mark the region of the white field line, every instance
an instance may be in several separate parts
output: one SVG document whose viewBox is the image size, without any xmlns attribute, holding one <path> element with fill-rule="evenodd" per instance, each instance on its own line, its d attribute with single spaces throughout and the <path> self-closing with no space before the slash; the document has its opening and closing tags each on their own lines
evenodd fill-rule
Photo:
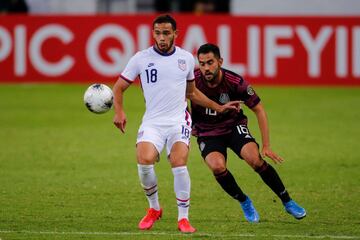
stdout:
<svg viewBox="0 0 360 240">
<path fill-rule="evenodd" d="M 285 235 L 277 234 L 273 235 L 259 234 L 240 234 L 204 233 L 200 232 L 188 235 L 180 233 L 158 232 L 75 232 L 53 231 L 39 231 L 21 230 L 17 231 L 9 230 L 0 230 L 0 234 L 19 234 L 42 235 L 88 235 L 111 236 L 133 236 L 150 235 L 157 236 L 155 235 L 172 236 L 191 236 L 198 237 L 225 238 L 246 237 L 250 238 L 254 237 L 271 238 L 282 238 L 284 239 L 289 238 L 293 238 L 298 239 L 300 238 L 313 239 L 360 239 L 360 236 L 335 235 Z"/>
</svg>

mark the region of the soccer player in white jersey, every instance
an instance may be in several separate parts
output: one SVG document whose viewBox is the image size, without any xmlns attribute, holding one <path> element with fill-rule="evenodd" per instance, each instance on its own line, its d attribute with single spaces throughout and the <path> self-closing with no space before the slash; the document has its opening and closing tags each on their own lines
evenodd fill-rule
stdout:
<svg viewBox="0 0 360 240">
<path fill-rule="evenodd" d="M 190 225 L 188 215 L 190 200 L 190 179 L 186 164 L 187 163 L 191 130 L 191 116 L 186 110 L 187 106 L 186 97 L 200 105 L 214 110 L 221 113 L 228 110 L 237 110 L 239 102 L 230 102 L 224 105 L 220 105 L 209 99 L 195 87 L 194 78 L 194 69 L 195 61 L 192 54 L 176 46 L 174 42 L 177 35 L 176 21 L 169 15 L 160 15 L 154 20 L 152 33 L 155 43 L 152 47 L 136 53 L 129 61 L 113 88 L 115 114 L 113 122 L 124 133 L 126 122 L 126 117 L 123 107 L 123 93 L 139 75 L 145 99 L 146 109 L 138 134 L 136 148 L 139 178 L 149 204 L 149 209 L 138 225 L 141 230 L 150 229 L 156 220 L 160 219 L 162 212 L 158 198 L 158 188 L 154 165 L 165 145 L 167 154 L 174 178 L 174 188 L 178 209 L 178 229 L 182 232 L 191 233 L 197 231 Z"/>
</svg>

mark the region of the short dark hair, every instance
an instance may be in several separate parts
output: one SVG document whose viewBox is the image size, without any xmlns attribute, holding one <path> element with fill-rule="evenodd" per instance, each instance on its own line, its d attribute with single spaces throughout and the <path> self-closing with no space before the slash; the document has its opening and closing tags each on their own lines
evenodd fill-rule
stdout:
<svg viewBox="0 0 360 240">
<path fill-rule="evenodd" d="M 170 23 L 171 24 L 174 31 L 177 29 L 177 25 L 175 19 L 168 14 L 163 14 L 165 15 L 161 15 L 155 18 L 155 20 L 153 22 L 153 29 L 155 25 L 155 24 L 168 23 Z"/>
<path fill-rule="evenodd" d="M 216 58 L 221 58 L 219 47 L 216 45 L 211 43 L 208 43 L 201 45 L 197 52 L 197 56 L 199 59 L 199 55 L 202 54 L 206 54 L 212 52 Z"/>
</svg>

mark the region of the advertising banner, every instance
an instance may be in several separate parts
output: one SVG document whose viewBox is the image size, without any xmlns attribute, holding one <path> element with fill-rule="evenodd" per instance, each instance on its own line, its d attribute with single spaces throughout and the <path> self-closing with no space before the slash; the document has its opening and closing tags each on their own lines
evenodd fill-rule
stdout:
<svg viewBox="0 0 360 240">
<path fill-rule="evenodd" d="M 220 47 L 225 67 L 240 74 L 254 84 L 279 85 L 360 85 L 360 17 L 289 17 L 272 17 L 212 15 L 203 16 L 183 15 L 174 15 L 178 23 L 179 36 L 176 40 L 177 45 L 193 53 L 195 58 L 198 47 L 207 42 L 215 43 Z M 18 15 L 12 16 L 2 15 L 0 19 L 0 82 L 114 82 L 133 54 L 152 45 L 152 22 L 155 15 L 97 16 L 26 16 Z"/>
</svg>

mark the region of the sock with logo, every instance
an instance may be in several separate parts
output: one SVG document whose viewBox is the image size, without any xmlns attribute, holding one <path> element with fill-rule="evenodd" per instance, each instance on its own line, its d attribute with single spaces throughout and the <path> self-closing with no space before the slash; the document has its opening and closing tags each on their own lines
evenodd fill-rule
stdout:
<svg viewBox="0 0 360 240">
<path fill-rule="evenodd" d="M 142 187 L 143 187 L 146 197 L 149 203 L 150 208 L 152 208 L 156 210 L 160 210 L 160 207 L 158 197 L 157 177 L 156 177 L 154 169 L 154 165 L 144 165 L 138 164 L 138 173 Z"/>
<path fill-rule="evenodd" d="M 255 170 L 260 176 L 262 179 L 283 202 L 285 203 L 291 200 L 289 194 L 286 190 L 284 185 L 276 171 L 272 166 L 265 161 L 264 161 L 263 165 Z"/>
<path fill-rule="evenodd" d="M 227 168 L 224 172 L 218 174 L 214 174 L 215 177 L 217 181 L 226 193 L 228 193 L 230 196 L 239 201 L 242 202 L 246 200 L 246 196 L 242 191 L 236 182 L 236 181 L 231 173 Z"/>
<path fill-rule="evenodd" d="M 174 177 L 174 189 L 176 197 L 178 208 L 178 221 L 184 218 L 188 219 L 190 202 L 190 177 L 186 166 L 182 166 L 178 167 L 172 168 L 172 170 Z"/>
</svg>

